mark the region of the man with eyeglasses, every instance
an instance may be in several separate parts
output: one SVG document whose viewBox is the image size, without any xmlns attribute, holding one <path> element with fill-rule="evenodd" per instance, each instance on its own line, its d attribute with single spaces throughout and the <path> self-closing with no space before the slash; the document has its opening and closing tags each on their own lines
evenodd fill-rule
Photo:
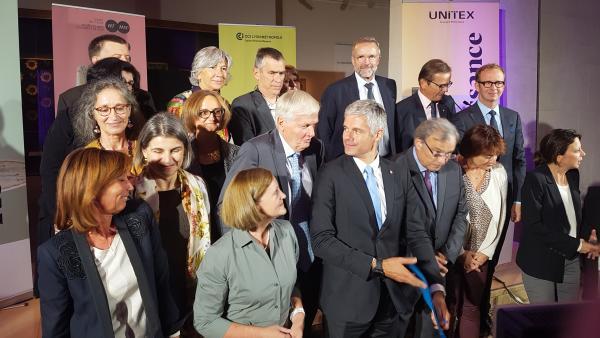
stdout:
<svg viewBox="0 0 600 338">
<path fill-rule="evenodd" d="M 417 127 L 414 133 L 414 145 L 394 160 L 401 166 L 409 169 L 412 184 L 417 192 L 420 201 L 426 212 L 425 218 L 426 228 L 435 254 L 437 263 L 443 276 L 447 273 L 450 266 L 455 262 L 461 251 L 467 225 L 466 216 L 468 212 L 466 202 L 462 177 L 462 171 L 458 163 L 451 158 L 459 138 L 459 133 L 453 124 L 444 118 L 423 120 Z M 407 311 L 400 313 L 401 323 L 408 323 L 413 314 L 415 318 L 415 337 L 433 338 L 434 330 L 428 308 L 417 289 L 406 295 L 406 301 L 409 306 Z M 404 336 L 407 327 L 403 327 L 400 336 Z"/>
<path fill-rule="evenodd" d="M 448 118 L 456 112 L 455 107 L 455 101 L 447 93 L 452 84 L 451 77 L 451 68 L 447 63 L 439 59 L 433 59 L 426 62 L 422 67 L 418 76 L 419 89 L 410 96 L 402 100 L 396 104 L 397 124 L 398 136 L 396 140 L 396 147 L 401 153 L 413 145 L 413 139 L 415 128 L 422 122 L 434 118 Z"/>
<path fill-rule="evenodd" d="M 500 100 L 505 88 L 505 72 L 498 64 L 486 64 L 479 68 L 475 75 L 475 88 L 478 92 L 478 99 L 476 103 L 453 116 L 451 120 L 456 126 L 461 136 L 469 129 L 478 124 L 487 124 L 498 130 L 503 138 L 506 145 L 506 152 L 498 160 L 504 167 L 508 175 L 508 184 L 507 205 L 513 206 L 507 209 L 510 213 L 506 219 L 506 223 L 493 256 L 488 265 L 488 276 L 493 276 L 507 231 L 509 221 L 519 222 L 521 218 L 521 188 L 523 184 L 526 172 L 526 165 L 524 151 L 524 142 L 522 130 L 522 124 L 519 114 L 515 111 L 499 105 Z M 482 320 L 481 325 L 481 332 L 489 332 L 491 323 L 488 313 L 489 301 L 481 305 Z M 489 283 L 484 291 L 489 297 L 492 278 L 488 278 Z"/>
<path fill-rule="evenodd" d="M 374 37 L 363 37 L 356 40 L 353 45 L 351 59 L 354 70 L 353 74 L 332 84 L 326 89 L 321 98 L 321 108 L 319 115 L 318 135 L 325 145 L 327 162 L 345 153 L 342 140 L 344 113 L 346 106 L 358 100 L 372 99 L 383 106 L 386 112 L 386 124 L 383 137 L 379 142 L 379 154 L 383 157 L 389 157 L 397 153 L 394 140 L 396 136 L 395 122 L 396 81 L 375 74 L 381 59 L 381 52 L 379 43 Z"/>
<path fill-rule="evenodd" d="M 285 72 L 285 60 L 283 55 L 279 50 L 272 48 L 261 48 L 257 51 L 253 71 L 253 75 L 257 83 L 256 89 L 234 99 L 231 106 L 232 110 L 232 116 L 228 128 L 232 135 L 234 143 L 241 146 L 245 142 L 259 135 L 269 132 L 275 128 L 275 118 L 274 113 L 281 90 L 284 84 Z"/>
</svg>

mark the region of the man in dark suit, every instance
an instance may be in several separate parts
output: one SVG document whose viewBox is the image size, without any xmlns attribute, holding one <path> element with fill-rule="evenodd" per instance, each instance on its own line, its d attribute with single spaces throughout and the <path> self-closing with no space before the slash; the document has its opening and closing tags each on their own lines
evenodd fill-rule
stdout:
<svg viewBox="0 0 600 338">
<path fill-rule="evenodd" d="M 329 163 L 320 171 L 314 193 L 311 226 L 311 233 L 315 254 L 323 259 L 323 280 L 320 301 L 326 320 L 330 337 L 399 337 L 399 313 L 405 313 L 410 305 L 406 301 L 406 295 L 411 293 L 413 286 L 425 287 L 406 269 L 405 264 L 419 264 L 430 284 L 433 301 L 441 318 L 449 319 L 444 300 L 443 283 L 428 234 L 424 225 L 425 214 L 410 178 L 408 170 L 378 155 L 378 146 L 386 125 L 386 113 L 380 105 L 371 100 L 360 100 L 349 105 L 345 111 L 343 139 L 345 154 Z M 409 253 L 407 246 L 416 258 L 404 258 Z"/>
<path fill-rule="evenodd" d="M 232 116 L 228 128 L 232 135 L 235 144 L 240 145 L 252 138 L 270 131 L 275 128 L 275 120 L 273 112 L 275 108 L 283 85 L 285 74 L 285 61 L 281 52 L 273 48 L 260 48 L 257 52 L 253 71 L 253 75 L 258 84 L 256 89 L 233 100 L 232 105 Z"/>
<path fill-rule="evenodd" d="M 260 167 L 270 170 L 278 181 L 279 187 L 286 195 L 287 213 L 283 217 L 291 222 L 297 235 L 300 252 L 298 264 L 298 277 L 305 314 L 305 332 L 309 332 L 318 307 L 318 298 L 322 269 L 321 261 L 315 260 L 310 241 L 309 228 L 311 196 L 318 169 L 323 162 L 323 145 L 315 136 L 314 130 L 318 120 L 319 103 L 309 94 L 300 90 L 286 92 L 279 98 L 276 111 L 276 129 L 251 139 L 243 144 L 227 176 L 220 195 L 218 205 L 222 203 L 224 193 L 229 183 L 237 173 L 245 169 Z"/>
<path fill-rule="evenodd" d="M 468 212 L 463 185 L 462 170 L 457 162 L 449 159 L 455 149 L 459 137 L 458 130 L 446 119 L 439 118 L 423 121 L 416 129 L 414 134 L 414 145 L 395 160 L 402 166 L 408 168 L 411 177 L 411 181 L 426 212 L 427 223 L 426 228 L 432 241 L 432 245 L 435 252 L 438 265 L 443 276 L 447 273 L 449 268 L 448 264 L 453 264 L 459 255 L 463 245 L 467 223 L 466 216 Z M 415 321 L 415 337 L 432 338 L 434 333 L 426 305 L 418 292 L 414 290 L 412 297 L 406 297 L 413 300 Z M 406 317 L 405 322 L 408 322 L 413 311 L 399 314 Z"/>
<path fill-rule="evenodd" d="M 461 136 L 469 129 L 478 124 L 485 124 L 490 125 L 499 131 L 503 138 L 506 145 L 506 153 L 499 158 L 499 162 L 504 166 L 508 176 L 508 183 L 507 205 L 512 205 L 510 217 L 506 217 L 506 223 L 501 234 L 496 250 L 488 267 L 489 281 L 485 291 L 489 296 L 492 277 L 495 270 L 508 227 L 508 221 L 519 222 L 521 218 L 521 190 L 526 172 L 526 165 L 524 153 L 524 142 L 522 130 L 522 124 L 519 114 L 515 111 L 498 105 L 505 87 L 505 72 L 498 64 L 488 64 L 479 68 L 476 75 L 475 89 L 479 92 L 478 100 L 475 104 L 452 116 L 451 120 L 456 126 Z M 488 315 L 489 302 L 481 305 L 482 321 L 482 331 L 489 329 L 491 321 Z"/>
<path fill-rule="evenodd" d="M 396 82 L 391 79 L 375 75 L 381 58 L 381 53 L 378 41 L 371 37 L 363 37 L 354 42 L 352 50 L 352 64 L 354 68 L 354 73 L 348 77 L 334 83 L 327 88 L 321 98 L 321 109 L 319 113 L 318 136 L 325 144 L 326 154 L 326 160 L 329 161 L 343 154 L 344 150 L 342 139 L 344 111 L 349 104 L 357 100 L 371 99 L 383 106 L 387 114 L 387 121 L 382 139 L 379 145 L 380 156 L 390 157 L 397 152 L 395 139 L 396 135 L 395 107 L 396 97 Z"/>
<path fill-rule="evenodd" d="M 446 94 L 449 88 L 452 84 L 451 77 L 451 69 L 449 65 L 443 61 L 438 59 L 432 59 L 425 63 L 420 70 L 418 78 L 419 88 L 414 94 L 398 102 L 396 106 L 397 135 L 396 142 L 396 147 L 398 152 L 402 152 L 409 148 L 413 143 L 414 132 L 417 126 L 423 121 L 439 117 L 449 119 L 455 112 L 455 102 L 452 97 Z"/>
<path fill-rule="evenodd" d="M 74 136 L 72 122 L 78 100 L 85 88 L 84 84 L 67 90 L 59 96 L 56 118 L 49 130 L 44 143 L 40 166 L 41 186 L 41 192 L 39 203 L 38 243 L 42 243 L 48 239 L 53 232 L 53 222 L 55 207 L 56 181 L 60 167 L 65 157 L 78 146 L 74 142 Z M 101 69 L 93 67 L 98 61 L 111 57 L 115 57 L 126 62 L 131 62 L 130 47 L 127 41 L 116 35 L 108 34 L 96 37 L 90 43 L 88 47 L 89 56 L 92 67 L 89 71 L 111 75 L 109 69 Z M 141 108 L 149 112 L 156 112 L 151 94 L 140 89 L 132 88 Z"/>
</svg>

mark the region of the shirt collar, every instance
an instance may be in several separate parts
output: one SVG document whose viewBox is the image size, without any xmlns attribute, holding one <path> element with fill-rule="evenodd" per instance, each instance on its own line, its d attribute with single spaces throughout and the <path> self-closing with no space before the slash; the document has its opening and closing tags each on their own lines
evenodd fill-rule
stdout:
<svg viewBox="0 0 600 338">
<path fill-rule="evenodd" d="M 355 77 L 357 81 L 358 86 L 361 88 L 367 83 L 372 83 L 373 85 L 373 87 L 377 87 L 377 83 L 375 79 L 375 77 L 369 82 L 367 81 L 355 72 Z"/>
<path fill-rule="evenodd" d="M 420 172 L 423 172 L 427 170 L 427 168 L 421 164 L 416 153 L 416 149 L 417 148 L 413 147 L 413 152 L 412 150 L 413 156 L 418 167 Z"/>
<path fill-rule="evenodd" d="M 374 169 L 379 168 L 380 164 L 379 155 L 377 155 L 375 159 L 370 164 L 366 164 L 365 162 L 357 158 L 358 157 L 353 157 L 354 162 L 355 162 L 359 169 L 362 175 L 362 173 L 364 173 L 365 168 L 368 166 L 372 167 Z"/>
<path fill-rule="evenodd" d="M 477 100 L 477 104 L 479 108 L 484 116 L 484 117 L 492 110 L 494 110 L 499 117 L 500 113 L 498 108 L 500 107 L 497 104 L 495 107 L 491 108 L 487 107 L 487 106 L 480 102 L 480 100 Z"/>
<path fill-rule="evenodd" d="M 417 92 L 420 100 L 424 109 L 426 109 L 430 105 L 432 101 L 423 94 L 420 89 Z"/>
<path fill-rule="evenodd" d="M 291 156 L 296 153 L 292 148 L 286 141 L 279 131 L 277 131 L 277 133 L 279 136 L 281 140 L 284 150 L 286 158 L 290 157 Z"/>
<path fill-rule="evenodd" d="M 255 242 L 255 241 L 248 231 L 243 230 L 234 228 L 231 229 L 231 230 L 234 243 L 238 246 L 240 247 L 244 247 Z M 270 226 L 269 224 L 269 232 L 270 240 L 271 240 L 275 237 L 273 232 L 275 228 L 272 223 Z"/>
</svg>

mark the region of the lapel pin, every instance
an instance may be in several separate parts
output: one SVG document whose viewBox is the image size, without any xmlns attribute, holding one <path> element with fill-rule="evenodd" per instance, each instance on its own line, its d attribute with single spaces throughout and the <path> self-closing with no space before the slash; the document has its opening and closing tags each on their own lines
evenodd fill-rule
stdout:
<svg viewBox="0 0 600 338">
<path fill-rule="evenodd" d="M 391 170 L 388 171 L 390 172 L 388 173 L 393 174 L 393 171 Z"/>
</svg>

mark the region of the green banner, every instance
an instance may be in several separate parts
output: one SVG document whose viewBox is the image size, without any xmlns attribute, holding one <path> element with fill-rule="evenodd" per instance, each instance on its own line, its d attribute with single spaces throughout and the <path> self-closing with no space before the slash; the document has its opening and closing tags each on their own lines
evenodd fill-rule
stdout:
<svg viewBox="0 0 600 338">
<path fill-rule="evenodd" d="M 283 54 L 287 64 L 296 66 L 296 27 L 227 24 L 219 24 L 219 47 L 231 55 L 233 62 L 233 66 L 231 69 L 231 77 L 229 83 L 221 90 L 221 94 L 230 102 L 235 98 L 248 92 L 253 90 L 257 85 L 252 73 L 257 50 L 264 47 L 276 48 Z"/>
</svg>

